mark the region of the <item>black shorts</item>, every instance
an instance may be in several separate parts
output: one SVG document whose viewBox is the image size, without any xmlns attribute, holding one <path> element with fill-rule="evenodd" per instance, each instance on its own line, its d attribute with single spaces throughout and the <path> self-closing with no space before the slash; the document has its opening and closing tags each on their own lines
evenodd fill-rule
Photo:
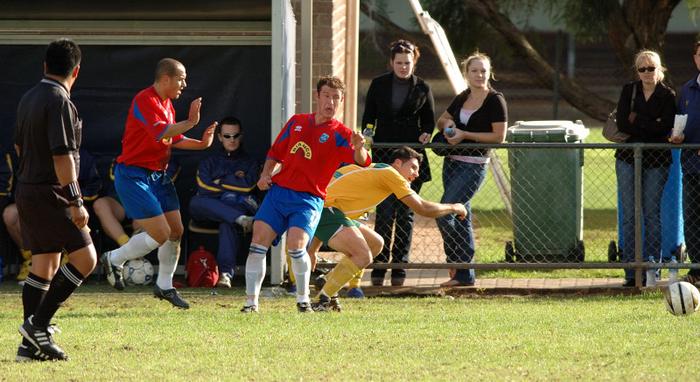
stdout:
<svg viewBox="0 0 700 382">
<path fill-rule="evenodd" d="M 34 254 L 51 253 L 60 252 L 64 249 L 69 253 L 91 245 L 92 241 L 88 229 L 80 229 L 72 222 L 68 202 L 62 195 L 61 187 L 57 185 L 50 185 L 18 184 L 15 198 L 19 214 L 21 231 L 24 249 L 30 250 Z"/>
</svg>

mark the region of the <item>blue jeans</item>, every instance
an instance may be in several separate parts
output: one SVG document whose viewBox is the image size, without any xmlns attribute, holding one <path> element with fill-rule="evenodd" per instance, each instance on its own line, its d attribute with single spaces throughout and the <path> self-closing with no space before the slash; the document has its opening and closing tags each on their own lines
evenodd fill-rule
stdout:
<svg viewBox="0 0 700 382">
<path fill-rule="evenodd" d="M 443 203 L 463 203 L 468 213 L 466 219 L 460 221 L 452 214 L 437 218 L 437 224 L 444 242 L 444 250 L 448 263 L 469 263 L 473 262 L 475 251 L 474 237 L 472 225 L 472 216 L 470 204 L 471 199 L 482 185 L 486 175 L 487 169 L 487 164 L 475 164 L 452 160 L 446 157 L 444 161 L 442 174 L 444 191 L 441 201 Z M 463 283 L 475 283 L 475 273 L 473 269 L 459 269 L 453 278 Z"/>
<path fill-rule="evenodd" d="M 661 255 L 661 199 L 668 176 L 669 167 L 659 167 L 655 168 L 642 168 L 642 202 L 643 238 L 642 260 L 646 262 L 649 256 L 653 256 L 655 261 L 659 262 Z M 622 232 L 622 247 L 621 262 L 634 262 L 635 237 L 634 204 L 634 165 L 616 159 L 616 172 L 620 204 L 619 208 L 622 212 L 622 220 L 620 225 Z M 625 279 L 634 280 L 634 269 L 625 269 Z"/>
<path fill-rule="evenodd" d="M 237 206 L 228 204 L 216 198 L 194 195 L 190 202 L 190 214 L 194 219 L 199 220 L 213 221 L 219 223 L 219 237 L 218 250 L 216 258 L 220 272 L 233 276 L 236 263 L 236 259 L 240 246 L 241 239 L 243 235 L 242 228 L 234 221 L 241 215 L 249 214 L 247 206 L 243 205 Z"/>
</svg>

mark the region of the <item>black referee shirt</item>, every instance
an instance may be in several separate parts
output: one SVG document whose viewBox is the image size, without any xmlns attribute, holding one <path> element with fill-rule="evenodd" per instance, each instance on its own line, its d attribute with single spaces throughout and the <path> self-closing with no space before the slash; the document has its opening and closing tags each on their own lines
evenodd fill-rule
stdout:
<svg viewBox="0 0 700 382">
<path fill-rule="evenodd" d="M 71 153 L 74 157 L 76 174 L 79 174 L 79 150 L 81 139 L 81 123 L 75 106 L 70 99 L 70 93 L 61 83 L 45 78 L 23 95 L 17 110 L 17 122 L 15 134 L 15 143 L 21 147 L 18 174 L 18 182 L 32 184 L 58 184 L 52 156 Z"/>
</svg>

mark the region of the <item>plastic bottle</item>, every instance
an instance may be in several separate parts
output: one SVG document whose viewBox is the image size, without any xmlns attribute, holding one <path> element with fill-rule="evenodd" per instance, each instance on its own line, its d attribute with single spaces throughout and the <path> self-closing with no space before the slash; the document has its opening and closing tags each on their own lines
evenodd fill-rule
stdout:
<svg viewBox="0 0 700 382">
<path fill-rule="evenodd" d="M 365 149 L 369 150 L 371 147 L 373 142 L 373 138 L 375 134 L 375 130 L 376 128 L 374 124 L 367 124 L 365 128 L 363 129 L 362 134 L 365 138 Z"/>
<path fill-rule="evenodd" d="M 669 278 L 668 283 L 670 284 L 674 283 L 678 281 L 678 275 L 679 271 L 678 268 L 669 268 Z M 676 257 L 677 256 L 672 256 L 670 262 L 671 265 L 677 265 L 678 263 Z"/>
<path fill-rule="evenodd" d="M 651 287 L 656 286 L 656 269 L 654 268 L 648 268 L 646 271 L 646 285 L 644 286 Z M 648 261 L 648 262 L 652 264 L 655 263 L 653 256 L 649 256 Z"/>
<path fill-rule="evenodd" d="M 452 127 L 447 127 L 444 129 L 444 133 L 446 137 L 454 137 L 456 134 L 456 132 L 454 128 Z"/>
</svg>

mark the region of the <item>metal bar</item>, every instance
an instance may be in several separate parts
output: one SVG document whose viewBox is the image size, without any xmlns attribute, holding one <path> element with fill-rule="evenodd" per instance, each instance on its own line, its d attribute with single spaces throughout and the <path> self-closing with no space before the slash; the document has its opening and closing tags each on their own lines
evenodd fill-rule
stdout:
<svg viewBox="0 0 700 382">
<path fill-rule="evenodd" d="M 642 227 L 642 149 L 639 147 L 634 147 L 634 214 L 635 232 L 634 236 L 635 242 L 634 248 L 635 254 L 634 258 L 636 263 L 642 263 L 642 240 L 643 236 Z M 641 285 L 642 277 L 642 267 L 635 267 L 635 286 L 639 288 L 644 285 Z"/>
<path fill-rule="evenodd" d="M 498 270 L 504 269 L 515 270 L 541 270 L 564 269 L 633 269 L 637 268 L 644 269 L 648 268 L 659 269 L 700 269 L 700 263 L 675 264 L 663 263 L 657 263 L 649 264 L 644 262 L 616 263 L 594 263 L 589 263 L 373 263 L 366 267 L 369 269 L 465 269 Z M 316 268 L 330 269 L 336 265 L 332 263 L 318 263 Z"/>
</svg>

